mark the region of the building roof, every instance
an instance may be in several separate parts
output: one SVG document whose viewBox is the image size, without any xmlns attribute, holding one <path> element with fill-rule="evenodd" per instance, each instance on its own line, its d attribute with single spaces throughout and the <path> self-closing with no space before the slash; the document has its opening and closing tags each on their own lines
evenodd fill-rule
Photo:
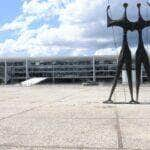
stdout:
<svg viewBox="0 0 150 150">
<path fill-rule="evenodd" d="M 47 61 L 62 60 L 80 60 L 80 59 L 84 60 L 88 60 L 93 58 L 93 56 L 66 56 L 64 57 L 0 57 L 0 61 L 6 61 L 4 60 L 9 61 L 23 61 L 27 60 L 38 61 Z M 118 56 L 116 55 L 102 55 L 98 56 L 94 56 L 95 59 L 117 59 Z"/>
</svg>

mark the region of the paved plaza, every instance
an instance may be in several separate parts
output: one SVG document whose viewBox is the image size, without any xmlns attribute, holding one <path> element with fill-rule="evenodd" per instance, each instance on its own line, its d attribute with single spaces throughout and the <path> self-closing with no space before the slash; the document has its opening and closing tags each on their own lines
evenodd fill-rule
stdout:
<svg viewBox="0 0 150 150">
<path fill-rule="evenodd" d="M 86 87 L 81 85 L 39 85 L 31 87 L 22 87 L 17 85 L 1 86 L 0 91 L 0 150 L 62 150 L 128 150 L 150 150 L 150 86 L 146 85 L 142 86 L 140 94 L 140 105 L 134 105 L 122 104 L 112 105 L 102 104 L 103 101 L 107 100 L 111 87 L 110 85 L 105 85 L 101 83 L 99 86 Z M 113 98 L 115 102 L 128 102 L 130 99 L 127 86 L 123 85 L 119 85 L 116 90 Z"/>
</svg>

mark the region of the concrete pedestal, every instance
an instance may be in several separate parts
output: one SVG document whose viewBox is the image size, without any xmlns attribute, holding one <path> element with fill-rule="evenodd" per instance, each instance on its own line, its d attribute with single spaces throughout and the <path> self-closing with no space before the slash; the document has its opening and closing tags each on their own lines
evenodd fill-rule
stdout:
<svg viewBox="0 0 150 150">
<path fill-rule="evenodd" d="M 122 84 L 128 84 L 128 81 L 127 74 L 126 70 L 122 70 Z M 132 70 L 132 81 L 134 85 L 136 82 L 136 74 L 135 70 Z"/>
</svg>

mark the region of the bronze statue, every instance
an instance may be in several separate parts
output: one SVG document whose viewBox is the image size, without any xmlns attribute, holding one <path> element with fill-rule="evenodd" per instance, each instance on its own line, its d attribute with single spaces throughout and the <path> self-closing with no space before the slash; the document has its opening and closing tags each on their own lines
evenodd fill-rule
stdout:
<svg viewBox="0 0 150 150">
<path fill-rule="evenodd" d="M 128 20 L 127 15 L 127 10 L 128 4 L 126 3 L 124 3 L 123 6 L 125 9 L 125 10 L 124 14 L 122 18 L 118 20 L 113 20 L 109 15 L 108 11 L 110 8 L 110 6 L 108 6 L 107 11 L 107 26 L 109 27 L 114 26 L 118 26 L 122 28 L 123 28 L 123 40 L 121 52 L 120 52 L 118 60 L 118 65 L 116 75 L 115 77 L 113 86 L 108 100 L 103 103 L 113 103 L 112 98 L 111 100 L 114 91 L 116 87 L 117 83 L 117 79 L 121 76 L 120 75 L 124 64 L 127 72 L 129 87 L 131 98 L 130 104 L 131 103 L 136 103 L 133 98 L 133 94 L 132 77 L 132 61 L 131 52 L 128 45 L 127 34 L 127 33 L 130 29 L 131 32 L 133 29 L 133 23 Z"/>
<path fill-rule="evenodd" d="M 141 81 L 141 65 L 143 64 L 149 80 L 150 80 L 150 65 L 148 55 L 145 49 L 142 34 L 142 30 L 145 28 L 150 26 L 150 20 L 145 21 L 142 17 L 141 14 L 140 10 L 141 4 L 139 3 L 137 4 L 139 17 L 137 22 L 132 22 L 128 20 L 126 10 L 128 5 L 126 2 L 124 5 L 125 10 L 123 18 L 119 20 L 112 20 L 109 15 L 108 11 L 110 7 L 111 6 L 108 6 L 107 11 L 107 19 L 108 27 L 113 26 L 118 26 L 123 28 L 123 38 L 122 49 L 119 56 L 118 60 L 118 64 L 117 71 L 112 89 L 108 100 L 103 103 L 113 103 L 113 101 L 111 99 L 117 83 L 117 79 L 119 78 L 123 65 L 125 64 L 125 67 L 127 71 L 128 81 L 131 96 L 131 100 L 130 103 L 133 103 L 138 104 L 139 89 Z M 128 44 L 127 37 L 127 33 L 129 30 L 132 31 L 137 30 L 139 35 L 138 40 L 138 46 L 135 57 L 136 75 L 136 102 L 133 98 L 133 94 L 132 77 L 132 62 L 131 53 Z M 148 5 L 150 6 L 149 2 Z"/>
<path fill-rule="evenodd" d="M 138 40 L 138 46 L 135 57 L 137 58 L 135 58 L 136 70 L 136 100 L 138 103 L 139 89 L 141 81 L 141 66 L 143 62 L 144 67 L 148 77 L 148 78 L 150 82 L 150 66 L 147 52 L 146 51 L 144 46 L 142 34 L 142 30 L 147 27 L 150 26 L 150 20 L 148 21 L 146 21 L 142 18 L 140 10 L 141 4 L 139 3 L 137 4 L 139 17 L 137 22 L 134 23 L 134 30 L 137 30 L 139 35 Z"/>
</svg>

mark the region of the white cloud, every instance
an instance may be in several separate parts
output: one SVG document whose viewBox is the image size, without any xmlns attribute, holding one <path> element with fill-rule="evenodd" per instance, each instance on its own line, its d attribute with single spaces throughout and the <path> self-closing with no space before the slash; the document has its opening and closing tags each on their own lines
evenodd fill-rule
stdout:
<svg viewBox="0 0 150 150">
<path fill-rule="evenodd" d="M 85 24 L 89 23 L 96 22 L 99 20 L 100 20 L 100 16 L 104 14 L 101 14 L 101 9 L 99 8 L 105 7 L 102 5 L 106 3 L 105 2 L 104 0 L 99 1 L 101 0 L 91 0 L 93 1 L 85 0 L 77 0 L 73 3 L 72 3 L 65 8 L 67 9 L 62 9 L 60 12 L 60 18 L 61 22 L 63 22 L 65 24 Z"/>
<path fill-rule="evenodd" d="M 47 1 L 43 0 L 32 0 L 28 1 L 24 1 L 22 8 L 23 9 L 23 13 L 27 15 L 34 15 L 40 17 L 38 18 L 46 17 L 44 18 L 48 17 L 51 17 L 55 15 L 59 15 L 59 11 L 62 9 L 64 9 L 64 7 L 72 2 L 74 0 L 45 0 Z"/>
<path fill-rule="evenodd" d="M 25 30 L 26 30 L 30 24 L 34 22 L 36 19 L 36 17 L 35 16 L 31 16 L 23 17 L 22 15 L 20 16 L 13 21 L 14 22 L 4 24 L 0 29 L 1 32 L 4 31 L 18 30 L 22 30 L 20 31 Z"/>
<path fill-rule="evenodd" d="M 100 49 L 95 52 L 95 55 L 119 55 L 119 53 L 121 49 L 121 47 L 120 47 L 118 48 L 117 49 L 117 50 L 110 48 Z"/>
<path fill-rule="evenodd" d="M 49 8 L 49 6 L 46 1 L 41 2 L 38 0 L 33 0 L 28 2 L 26 1 L 24 2 L 23 7 L 23 13 L 28 14 L 36 15 L 40 15 L 45 12 L 47 12 L 47 11 Z"/>
<path fill-rule="evenodd" d="M 118 46 L 117 50 L 112 49 L 113 42 L 112 29 L 107 29 L 106 24 L 106 11 L 105 11 L 107 3 L 106 0 L 51 0 L 24 0 L 22 7 L 22 13 L 15 20 L 10 23 L 5 24 L 0 28 L 0 32 L 12 30 L 17 31 L 18 35 L 17 39 L 7 39 L 2 43 L 0 43 L 0 50 L 6 52 L 8 49 L 15 52 L 22 52 L 26 51 L 30 56 L 45 55 L 82 55 L 94 54 L 98 55 L 109 54 L 115 54 L 120 51 L 121 39 L 121 30 L 116 29 L 115 32 L 116 39 L 118 42 Z M 55 27 L 51 27 L 48 23 L 46 24 L 43 23 L 41 27 L 35 27 L 34 29 L 30 29 L 30 25 L 37 21 L 41 22 L 41 19 L 50 21 L 53 16 L 58 16 L 59 25 Z M 120 13 L 122 14 L 120 3 L 124 3 L 118 0 L 113 3 L 112 9 L 114 17 L 121 16 Z M 132 16 L 132 6 L 129 10 L 129 17 Z M 135 3 L 128 0 L 129 3 Z"/>
</svg>

